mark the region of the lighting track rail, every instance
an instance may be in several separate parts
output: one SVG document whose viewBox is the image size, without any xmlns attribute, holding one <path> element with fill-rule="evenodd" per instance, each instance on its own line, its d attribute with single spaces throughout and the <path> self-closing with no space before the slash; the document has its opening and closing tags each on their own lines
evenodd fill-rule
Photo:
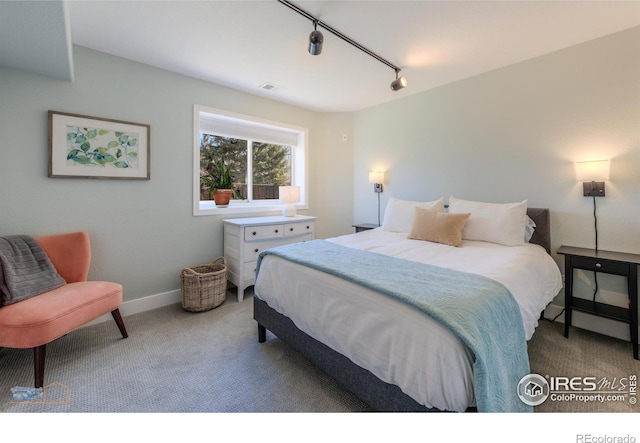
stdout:
<svg viewBox="0 0 640 443">
<path fill-rule="evenodd" d="M 346 42 L 382 63 L 394 70 L 396 74 L 396 79 L 391 84 L 391 89 L 395 91 L 404 88 L 407 84 L 405 77 L 397 77 L 402 68 L 400 68 L 347 36 L 337 30 L 326 23 L 318 19 L 308 12 L 287 0 L 278 0 L 278 2 L 286 6 L 311 21 L 314 25 L 314 31 L 312 37 L 317 31 L 318 26 L 326 30 Z M 315 41 L 312 41 L 313 46 L 313 53 L 310 46 L 310 51 L 313 55 L 317 55 L 321 53 L 322 38 L 319 42 L 320 47 L 318 47 L 317 34 L 316 34 Z"/>
</svg>

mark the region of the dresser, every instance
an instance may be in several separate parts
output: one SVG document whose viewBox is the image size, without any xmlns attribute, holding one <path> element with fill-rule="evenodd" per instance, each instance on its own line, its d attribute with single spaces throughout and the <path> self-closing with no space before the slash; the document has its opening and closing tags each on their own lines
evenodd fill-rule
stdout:
<svg viewBox="0 0 640 443">
<path fill-rule="evenodd" d="M 244 291 L 247 287 L 254 285 L 257 260 L 260 253 L 266 249 L 281 245 L 306 241 L 314 239 L 316 217 L 298 215 L 293 217 L 279 216 L 224 219 L 224 255 L 228 270 L 227 276 L 229 281 L 237 287 L 237 298 L 240 303 L 243 299 Z"/>
</svg>

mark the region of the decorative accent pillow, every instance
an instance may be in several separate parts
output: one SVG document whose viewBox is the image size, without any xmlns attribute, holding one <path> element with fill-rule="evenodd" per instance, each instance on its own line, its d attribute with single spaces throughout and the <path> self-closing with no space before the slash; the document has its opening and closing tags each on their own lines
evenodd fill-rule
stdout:
<svg viewBox="0 0 640 443">
<path fill-rule="evenodd" d="M 415 208 L 419 207 L 438 212 L 444 212 L 444 198 L 438 200 L 429 202 L 422 202 L 402 200 L 391 197 L 388 202 L 385 211 L 381 229 L 393 232 L 410 232 L 415 214 Z"/>
<path fill-rule="evenodd" d="M 458 213 L 454 214 L 441 212 L 436 212 L 418 207 L 415 210 L 415 217 L 413 222 L 411 231 L 408 238 L 412 239 L 423 240 L 440 243 L 458 247 L 462 242 L 462 231 L 470 215 L 469 213 Z"/>
<path fill-rule="evenodd" d="M 501 204 L 462 200 L 451 197 L 449 201 L 449 213 L 471 213 L 470 217 L 463 230 L 462 239 L 483 241 L 512 246 L 524 244 L 525 236 L 525 227 L 527 223 L 527 199 L 521 202 Z"/>
</svg>

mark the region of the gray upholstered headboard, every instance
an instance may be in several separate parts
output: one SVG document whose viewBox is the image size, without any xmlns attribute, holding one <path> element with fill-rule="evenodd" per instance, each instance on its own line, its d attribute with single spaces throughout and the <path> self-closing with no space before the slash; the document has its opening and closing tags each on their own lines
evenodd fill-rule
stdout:
<svg viewBox="0 0 640 443">
<path fill-rule="evenodd" d="M 527 215 L 535 222 L 536 226 L 534 233 L 529 243 L 537 244 L 543 247 L 551 255 L 551 245 L 550 222 L 550 214 L 548 208 L 527 208 Z"/>
</svg>

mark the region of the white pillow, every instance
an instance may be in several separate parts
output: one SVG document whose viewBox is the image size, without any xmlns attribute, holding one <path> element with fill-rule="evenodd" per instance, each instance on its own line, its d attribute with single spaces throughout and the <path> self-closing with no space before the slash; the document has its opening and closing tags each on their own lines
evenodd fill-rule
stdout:
<svg viewBox="0 0 640 443">
<path fill-rule="evenodd" d="M 410 233 L 415 215 L 415 208 L 418 207 L 437 212 L 444 212 L 444 201 L 442 197 L 438 200 L 429 202 L 422 202 L 402 200 L 391 197 L 388 202 L 385 211 L 381 229 L 393 232 L 403 232 Z"/>
<path fill-rule="evenodd" d="M 528 215 L 527 218 L 527 223 L 525 227 L 525 239 L 524 237 L 525 243 L 531 242 L 530 241 L 535 231 L 536 225 L 536 224 Z"/>
<path fill-rule="evenodd" d="M 512 246 L 524 244 L 525 234 L 525 227 L 527 223 L 527 199 L 521 202 L 502 204 L 462 200 L 451 197 L 449 201 L 449 213 L 471 213 L 462 233 L 462 239 L 483 241 Z"/>
</svg>

